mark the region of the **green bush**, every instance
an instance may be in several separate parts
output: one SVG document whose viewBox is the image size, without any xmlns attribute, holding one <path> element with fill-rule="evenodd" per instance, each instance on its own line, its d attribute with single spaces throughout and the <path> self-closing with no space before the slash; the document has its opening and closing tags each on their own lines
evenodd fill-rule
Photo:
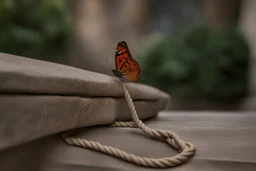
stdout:
<svg viewBox="0 0 256 171">
<path fill-rule="evenodd" d="M 152 39 L 142 50 L 138 57 L 139 62 L 141 66 L 141 82 L 157 87 L 173 95 L 184 97 L 204 97 L 217 100 L 227 100 L 233 98 L 238 98 L 247 94 L 248 87 L 249 65 L 249 47 L 238 29 L 233 29 L 223 33 L 218 33 L 211 30 L 204 26 L 196 26 L 180 34 L 173 36 L 163 36 Z"/>
<path fill-rule="evenodd" d="M 0 48 L 0 52 L 8 53 L 23 56 L 45 60 L 49 60 L 52 61 L 57 60 L 57 57 L 64 53 L 62 49 L 65 49 L 70 35 L 71 29 L 71 24 L 70 14 L 65 2 L 67 1 L 59 0 L 1 0 L 0 3 Z"/>
</svg>

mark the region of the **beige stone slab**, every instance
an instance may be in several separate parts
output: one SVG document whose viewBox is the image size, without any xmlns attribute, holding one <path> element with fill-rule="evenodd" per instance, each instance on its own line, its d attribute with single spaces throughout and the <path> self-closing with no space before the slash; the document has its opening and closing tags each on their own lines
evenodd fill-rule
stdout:
<svg viewBox="0 0 256 171">
<path fill-rule="evenodd" d="M 57 133 L 74 128 L 94 126 L 97 125 L 110 124 L 116 120 L 123 121 L 131 120 L 131 114 L 124 97 L 123 91 L 121 86 L 113 77 L 106 75 L 59 64 L 6 54 L 0 52 L 0 140 L 0 150 L 1 150 L 45 136 Z M 169 95 L 153 87 L 137 83 L 126 83 L 128 89 L 132 97 L 140 118 L 145 119 L 155 117 L 159 111 L 165 108 L 170 98 Z"/>
<path fill-rule="evenodd" d="M 131 114 L 126 102 L 124 99 L 107 98 L 88 98 L 71 96 L 27 95 L 2 95 L 0 97 L 0 140 L 0 150 L 44 136 L 67 130 L 74 128 L 93 126 L 95 125 L 110 124 L 116 120 L 131 120 Z M 164 106 L 160 104 L 162 101 L 143 101 L 134 101 L 135 106 L 141 119 L 153 118 Z"/>
<path fill-rule="evenodd" d="M 37 94 L 42 94 L 46 95 L 50 94 L 55 95 L 74 95 L 86 97 L 124 97 L 122 87 L 115 81 L 113 77 L 103 74 L 84 70 L 72 67 L 54 63 L 31 59 L 7 54 L 0 53 L 0 92 L 5 93 L 14 93 Z M 133 99 L 163 100 L 165 101 L 170 98 L 167 94 L 153 87 L 141 84 L 129 83 L 127 85 Z"/>
</svg>

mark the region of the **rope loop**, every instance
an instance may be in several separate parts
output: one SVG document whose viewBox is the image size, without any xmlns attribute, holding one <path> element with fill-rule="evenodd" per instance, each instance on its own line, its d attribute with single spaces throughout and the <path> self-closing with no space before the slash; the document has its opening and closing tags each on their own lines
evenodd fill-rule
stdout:
<svg viewBox="0 0 256 171">
<path fill-rule="evenodd" d="M 130 109 L 132 117 L 132 121 L 126 122 L 116 121 L 109 126 L 114 127 L 124 127 L 139 128 L 145 133 L 157 139 L 161 139 L 165 140 L 167 144 L 168 144 L 179 152 L 178 154 L 172 157 L 156 158 L 158 159 L 152 158 L 148 158 L 137 156 L 133 154 L 130 154 L 126 152 L 111 146 L 107 146 L 97 142 L 84 139 L 77 138 L 70 136 L 68 136 L 68 132 L 62 134 L 62 137 L 67 144 L 75 146 L 87 148 L 107 154 L 124 160 L 140 166 L 156 168 L 165 168 L 172 167 L 183 164 L 193 156 L 195 155 L 196 149 L 193 144 L 189 143 L 190 142 L 185 142 L 181 139 L 173 132 L 167 130 L 153 129 L 144 124 L 139 118 L 136 111 L 131 97 L 128 90 L 124 84 L 118 81 L 121 85 L 123 89 L 126 101 Z"/>
</svg>

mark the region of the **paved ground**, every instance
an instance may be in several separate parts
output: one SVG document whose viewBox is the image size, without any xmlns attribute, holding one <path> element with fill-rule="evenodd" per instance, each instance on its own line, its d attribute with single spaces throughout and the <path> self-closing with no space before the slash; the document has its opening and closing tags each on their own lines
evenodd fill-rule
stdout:
<svg viewBox="0 0 256 171">
<path fill-rule="evenodd" d="M 196 156 L 192 160 L 185 164 L 172 169 L 164 169 L 175 171 L 196 171 L 200 170 L 215 171 L 222 171 L 226 170 L 239 171 L 256 171 L 256 114 L 247 112 L 240 113 L 236 112 L 161 112 L 157 118 L 144 122 L 152 128 L 167 129 L 173 131 L 178 134 L 181 138 L 192 143 L 196 146 L 197 150 Z M 60 171 L 71 170 L 75 171 L 86 170 L 96 170 L 94 171 L 104 170 L 157 170 L 155 169 L 142 168 L 107 155 L 82 148 L 67 146 L 58 135 L 53 135 L 18 147 L 4 151 L 0 157 L 0 168 L 3 170 L 31 170 L 35 171 L 41 169 L 41 171 Z M 128 128 L 111 128 L 102 127 L 87 128 L 82 130 L 77 136 L 81 138 L 98 141 L 106 145 L 110 145 L 140 156 L 149 157 L 163 157 L 175 155 L 175 151 L 166 145 L 147 137 L 139 130 Z"/>
</svg>

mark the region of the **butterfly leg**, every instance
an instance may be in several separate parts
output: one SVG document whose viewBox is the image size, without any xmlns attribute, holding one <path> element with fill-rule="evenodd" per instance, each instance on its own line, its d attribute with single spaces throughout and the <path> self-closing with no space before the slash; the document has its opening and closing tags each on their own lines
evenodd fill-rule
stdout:
<svg viewBox="0 0 256 171">
<path fill-rule="evenodd" d="M 124 82 L 131 82 L 129 80 L 124 78 L 120 78 L 121 81 Z"/>
</svg>

